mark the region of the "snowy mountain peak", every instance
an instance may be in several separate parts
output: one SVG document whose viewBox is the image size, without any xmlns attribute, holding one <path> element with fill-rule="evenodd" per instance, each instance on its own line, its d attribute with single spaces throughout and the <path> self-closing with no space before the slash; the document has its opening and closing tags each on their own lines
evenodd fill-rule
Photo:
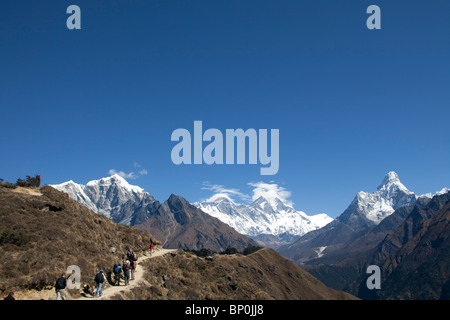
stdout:
<svg viewBox="0 0 450 320">
<path fill-rule="evenodd" d="M 90 181 L 85 185 L 75 183 L 71 180 L 57 185 L 50 185 L 53 187 L 68 194 L 72 198 L 93 211 L 97 213 L 113 219 L 116 223 L 129 224 L 136 219 L 142 203 L 150 203 L 156 201 L 153 197 L 138 186 L 131 185 L 120 175 L 114 174 L 112 176 Z"/>
<path fill-rule="evenodd" d="M 391 172 L 387 173 L 380 185 L 378 186 L 377 190 L 398 189 L 406 193 L 410 194 L 413 193 L 409 191 L 401 182 L 397 173 L 393 171 L 389 171 Z"/>
<path fill-rule="evenodd" d="M 107 188 L 114 185 L 119 186 L 128 191 L 138 193 L 145 193 L 144 189 L 141 188 L 137 186 L 131 185 L 127 182 L 124 178 L 117 174 L 115 174 L 109 177 L 103 178 L 102 178 L 98 180 L 94 180 L 90 181 L 85 185 L 88 187 L 94 187 L 96 186 L 107 187 Z"/>
<path fill-rule="evenodd" d="M 227 194 L 223 193 L 219 193 L 214 195 L 208 199 L 203 202 L 207 203 L 211 202 L 214 203 L 229 202 L 234 203 L 234 202 Z"/>
<path fill-rule="evenodd" d="M 263 196 L 259 196 L 252 204 L 252 206 L 257 206 L 262 209 L 265 210 L 269 210 L 271 209 L 275 211 L 280 210 L 288 210 L 290 209 L 295 210 L 290 206 L 288 205 L 280 199 L 281 198 L 275 197 L 267 198 Z"/>
<path fill-rule="evenodd" d="M 367 226 L 379 224 L 385 218 L 401 207 L 414 204 L 418 197 L 414 193 L 410 191 L 401 183 L 397 173 L 393 171 L 387 173 L 382 182 L 378 187 L 377 191 L 373 192 L 368 192 L 360 191 L 347 209 L 336 219 L 350 226 L 355 230 L 359 230 L 367 228 Z"/>
<path fill-rule="evenodd" d="M 398 175 L 395 171 L 391 171 L 386 174 L 382 184 L 384 184 L 388 182 L 393 182 L 400 181 Z"/>
</svg>

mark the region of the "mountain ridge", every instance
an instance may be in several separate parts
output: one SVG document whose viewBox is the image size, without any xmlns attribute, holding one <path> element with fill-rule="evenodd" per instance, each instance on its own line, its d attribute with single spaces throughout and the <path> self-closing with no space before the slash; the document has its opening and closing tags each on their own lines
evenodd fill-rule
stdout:
<svg viewBox="0 0 450 320">
<path fill-rule="evenodd" d="M 279 252 L 285 256 L 299 264 L 314 264 L 316 259 L 323 259 L 327 256 L 331 255 L 345 247 L 345 244 L 355 238 L 360 234 L 373 227 L 378 225 L 385 219 L 394 213 L 397 209 L 410 206 L 420 199 L 430 199 L 431 194 L 421 195 L 416 195 L 405 187 L 401 182 L 398 176 L 394 171 L 390 171 L 385 176 L 375 192 L 359 191 L 345 211 L 332 222 L 325 226 L 304 235 L 299 239 L 293 243 L 280 247 Z M 445 188 L 436 193 L 437 194 L 444 192 Z"/>
<path fill-rule="evenodd" d="M 68 193 L 70 197 L 95 212 L 112 219 L 116 222 L 127 225 L 131 225 L 142 222 L 144 214 L 138 210 L 157 201 L 153 196 L 146 192 L 141 187 L 130 185 L 125 179 L 115 173 L 113 176 L 90 181 L 85 185 L 75 183 L 71 180 L 60 184 L 50 186 L 58 190 Z"/>
<path fill-rule="evenodd" d="M 219 252 L 231 247 L 241 250 L 253 246 L 257 246 L 257 243 L 245 236 L 239 233 L 229 226 L 218 219 L 211 216 L 191 204 L 183 197 L 172 194 L 167 201 L 156 206 L 154 210 L 144 222 L 134 225 L 139 229 L 153 233 L 161 240 L 164 246 L 171 248 L 193 249 L 196 250 L 204 248 Z"/>
<path fill-rule="evenodd" d="M 450 279 L 448 271 L 450 267 L 449 263 L 450 259 L 450 192 L 434 196 L 430 201 L 414 205 L 404 221 L 391 231 L 387 235 L 383 240 L 364 256 L 360 257 L 360 263 L 365 261 L 364 265 L 375 264 L 379 266 L 381 270 L 383 290 L 371 292 L 364 287 L 367 275 L 361 274 L 355 279 L 342 289 L 366 299 L 450 299 Z M 340 265 L 345 266 L 344 260 Z M 395 214 L 404 208 L 400 208 Z"/>
</svg>

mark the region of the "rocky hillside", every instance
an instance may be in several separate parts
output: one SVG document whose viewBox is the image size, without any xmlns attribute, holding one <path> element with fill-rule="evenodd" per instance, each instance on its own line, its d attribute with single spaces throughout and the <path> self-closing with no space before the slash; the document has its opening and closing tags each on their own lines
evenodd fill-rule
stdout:
<svg viewBox="0 0 450 320">
<path fill-rule="evenodd" d="M 413 206 L 418 201 L 428 200 L 432 198 L 432 194 L 421 195 L 419 196 L 407 189 L 401 182 L 397 174 L 391 171 L 385 177 L 375 192 L 366 192 L 362 191 L 357 194 L 347 209 L 333 221 L 320 229 L 309 232 L 293 243 L 282 247 L 278 249 L 280 253 L 299 264 L 313 264 L 320 263 L 316 260 L 327 258 L 333 259 L 334 256 L 341 255 L 341 251 L 347 251 L 349 242 L 355 241 L 361 234 L 366 233 L 384 221 L 397 210 L 403 207 Z M 435 195 L 447 193 L 448 189 L 445 188 Z M 325 263 L 336 263 L 336 261 L 322 262 Z"/>
<path fill-rule="evenodd" d="M 412 299 L 425 300 L 450 299 L 450 193 L 439 197 L 435 197 L 428 205 L 422 208 L 416 206 L 404 223 L 393 233 L 387 236 L 384 242 L 379 245 L 377 253 L 383 253 L 375 256 L 380 265 L 382 278 L 382 290 L 374 292 L 369 292 L 360 284 L 365 281 L 365 277 L 355 281 L 346 289 L 354 292 L 364 299 Z M 386 250 L 393 251 L 396 246 L 400 247 L 388 256 Z M 386 256 L 385 260 L 379 260 Z"/>
<path fill-rule="evenodd" d="M 150 286 L 137 288 L 123 295 L 117 295 L 115 299 L 152 299 L 201 300 L 208 299 L 217 300 L 221 299 L 234 300 L 310 300 L 343 300 L 356 299 L 355 297 L 347 293 L 329 288 L 308 273 L 286 259 L 272 249 L 266 248 L 246 256 L 238 254 L 226 255 L 215 255 L 211 257 L 201 258 L 192 253 L 178 250 L 178 253 L 147 260 L 144 265 L 147 271 L 146 280 Z"/>
<path fill-rule="evenodd" d="M 0 185 L 0 262 L 0 293 L 10 290 L 19 291 L 29 289 L 40 289 L 52 287 L 61 273 L 65 272 L 68 266 L 77 264 L 81 269 L 81 281 L 86 282 L 97 273 L 100 268 L 109 269 L 119 260 L 129 247 L 133 248 L 138 253 L 142 250 L 147 249 L 150 242 L 160 244 L 152 235 L 129 226 L 120 225 L 107 218 L 93 212 L 72 199 L 66 194 L 48 186 L 37 188 L 6 188 Z"/>
<path fill-rule="evenodd" d="M 315 265 L 304 265 L 303 268 L 332 288 L 346 291 L 365 299 L 439 299 L 450 296 L 449 263 L 450 209 L 450 193 L 446 193 L 435 196 L 427 201 L 419 200 L 412 206 L 403 207 L 397 210 L 378 225 L 345 244 L 345 249 L 335 251 L 334 255 L 314 259 Z M 369 265 L 377 265 L 381 267 L 382 281 L 382 289 L 375 291 L 367 289 L 366 282 L 367 277 L 366 270 Z"/>
<path fill-rule="evenodd" d="M 171 195 L 168 200 L 161 204 L 155 206 L 148 218 L 142 223 L 134 226 L 142 230 L 148 231 L 160 240 L 165 248 L 199 249 L 204 248 L 219 252 L 229 248 L 235 248 L 241 251 L 247 247 L 258 246 L 255 241 L 239 233 L 229 226 L 218 219 L 209 215 L 193 205 L 180 196 Z"/>
</svg>

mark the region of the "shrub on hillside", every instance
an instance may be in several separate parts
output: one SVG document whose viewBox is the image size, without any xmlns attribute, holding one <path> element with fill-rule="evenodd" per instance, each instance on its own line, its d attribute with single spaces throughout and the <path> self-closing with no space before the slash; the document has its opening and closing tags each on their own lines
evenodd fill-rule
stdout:
<svg viewBox="0 0 450 320">
<path fill-rule="evenodd" d="M 12 244 L 17 246 L 21 246 L 26 244 L 30 242 L 31 238 L 30 236 L 26 235 L 21 232 L 17 232 L 8 230 L 4 230 L 0 235 L 0 245 L 5 244 Z"/>
<path fill-rule="evenodd" d="M 219 254 L 228 255 L 237 254 L 248 255 L 253 253 L 263 248 L 263 247 L 258 246 L 255 246 L 246 248 L 241 252 L 239 252 L 236 248 L 230 247 L 219 253 L 215 251 L 205 248 L 203 248 L 199 250 L 192 250 L 186 249 L 183 251 L 190 252 L 191 252 L 200 257 L 204 257 L 211 256 L 215 254 Z"/>
<path fill-rule="evenodd" d="M 0 182 L 0 187 L 8 188 L 12 189 L 15 189 L 17 186 L 9 182 Z"/>
<path fill-rule="evenodd" d="M 25 180 L 21 179 L 22 178 L 17 179 L 16 185 L 22 187 L 39 187 L 40 185 L 40 179 L 39 179 L 36 177 L 26 176 L 26 178 Z"/>
<path fill-rule="evenodd" d="M 248 255 L 258 251 L 259 250 L 263 248 L 264 247 L 256 246 L 252 246 L 254 247 L 249 247 L 244 249 L 242 253 L 244 254 L 242 255 Z"/>
</svg>

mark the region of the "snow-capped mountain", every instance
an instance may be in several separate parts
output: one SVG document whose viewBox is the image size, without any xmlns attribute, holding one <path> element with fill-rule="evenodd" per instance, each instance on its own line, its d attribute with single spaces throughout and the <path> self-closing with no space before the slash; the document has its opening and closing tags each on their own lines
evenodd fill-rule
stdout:
<svg viewBox="0 0 450 320">
<path fill-rule="evenodd" d="M 306 234 L 299 239 L 294 243 L 281 247 L 279 252 L 298 263 L 302 263 L 333 254 L 338 250 L 344 249 L 348 243 L 358 235 L 380 224 L 384 219 L 392 214 L 399 208 L 412 207 L 419 199 L 425 202 L 429 201 L 434 195 L 448 192 L 447 187 L 434 194 L 417 195 L 403 186 L 396 172 L 390 171 L 384 178 L 375 192 L 359 191 L 353 200 L 346 210 L 331 223 L 322 228 Z"/>
<path fill-rule="evenodd" d="M 223 194 L 219 194 L 203 202 L 194 203 L 194 205 L 214 217 L 229 225 L 234 229 L 263 243 L 264 245 L 276 247 L 284 243 L 290 242 L 310 231 L 320 228 L 334 220 L 325 214 L 321 214 L 310 216 L 301 211 L 297 211 L 293 208 L 282 201 L 278 198 L 270 199 L 260 197 L 252 203 L 248 205 L 235 203 L 232 199 Z"/>
<path fill-rule="evenodd" d="M 419 197 L 405 187 L 401 182 L 397 174 L 393 170 L 385 176 L 375 192 L 371 192 L 359 191 L 349 206 L 337 219 L 341 222 L 345 223 L 356 231 L 370 226 L 379 224 L 382 220 L 391 214 L 396 210 L 401 207 L 414 204 Z"/>
<path fill-rule="evenodd" d="M 61 184 L 51 186 L 58 190 L 69 194 L 70 197 L 93 211 L 97 213 L 105 216 L 119 223 L 128 225 L 138 223 L 140 218 L 145 219 L 146 212 L 139 212 L 143 210 L 146 211 L 146 206 L 156 201 L 153 196 L 146 192 L 140 187 L 131 185 L 123 178 L 116 174 L 109 177 L 91 181 L 85 185 L 79 184 L 72 181 L 65 182 Z"/>
<path fill-rule="evenodd" d="M 430 199 L 435 195 L 447 193 L 449 189 L 445 188 L 435 194 L 429 193 L 422 195 L 417 195 L 405 187 L 400 180 L 396 172 L 392 171 L 387 173 L 383 180 L 375 192 L 368 192 L 360 191 L 349 206 L 336 220 L 344 223 L 356 230 L 364 229 L 369 226 L 377 225 L 388 216 L 392 214 L 396 210 L 402 207 L 412 205 L 420 198 L 426 198 Z"/>
</svg>

